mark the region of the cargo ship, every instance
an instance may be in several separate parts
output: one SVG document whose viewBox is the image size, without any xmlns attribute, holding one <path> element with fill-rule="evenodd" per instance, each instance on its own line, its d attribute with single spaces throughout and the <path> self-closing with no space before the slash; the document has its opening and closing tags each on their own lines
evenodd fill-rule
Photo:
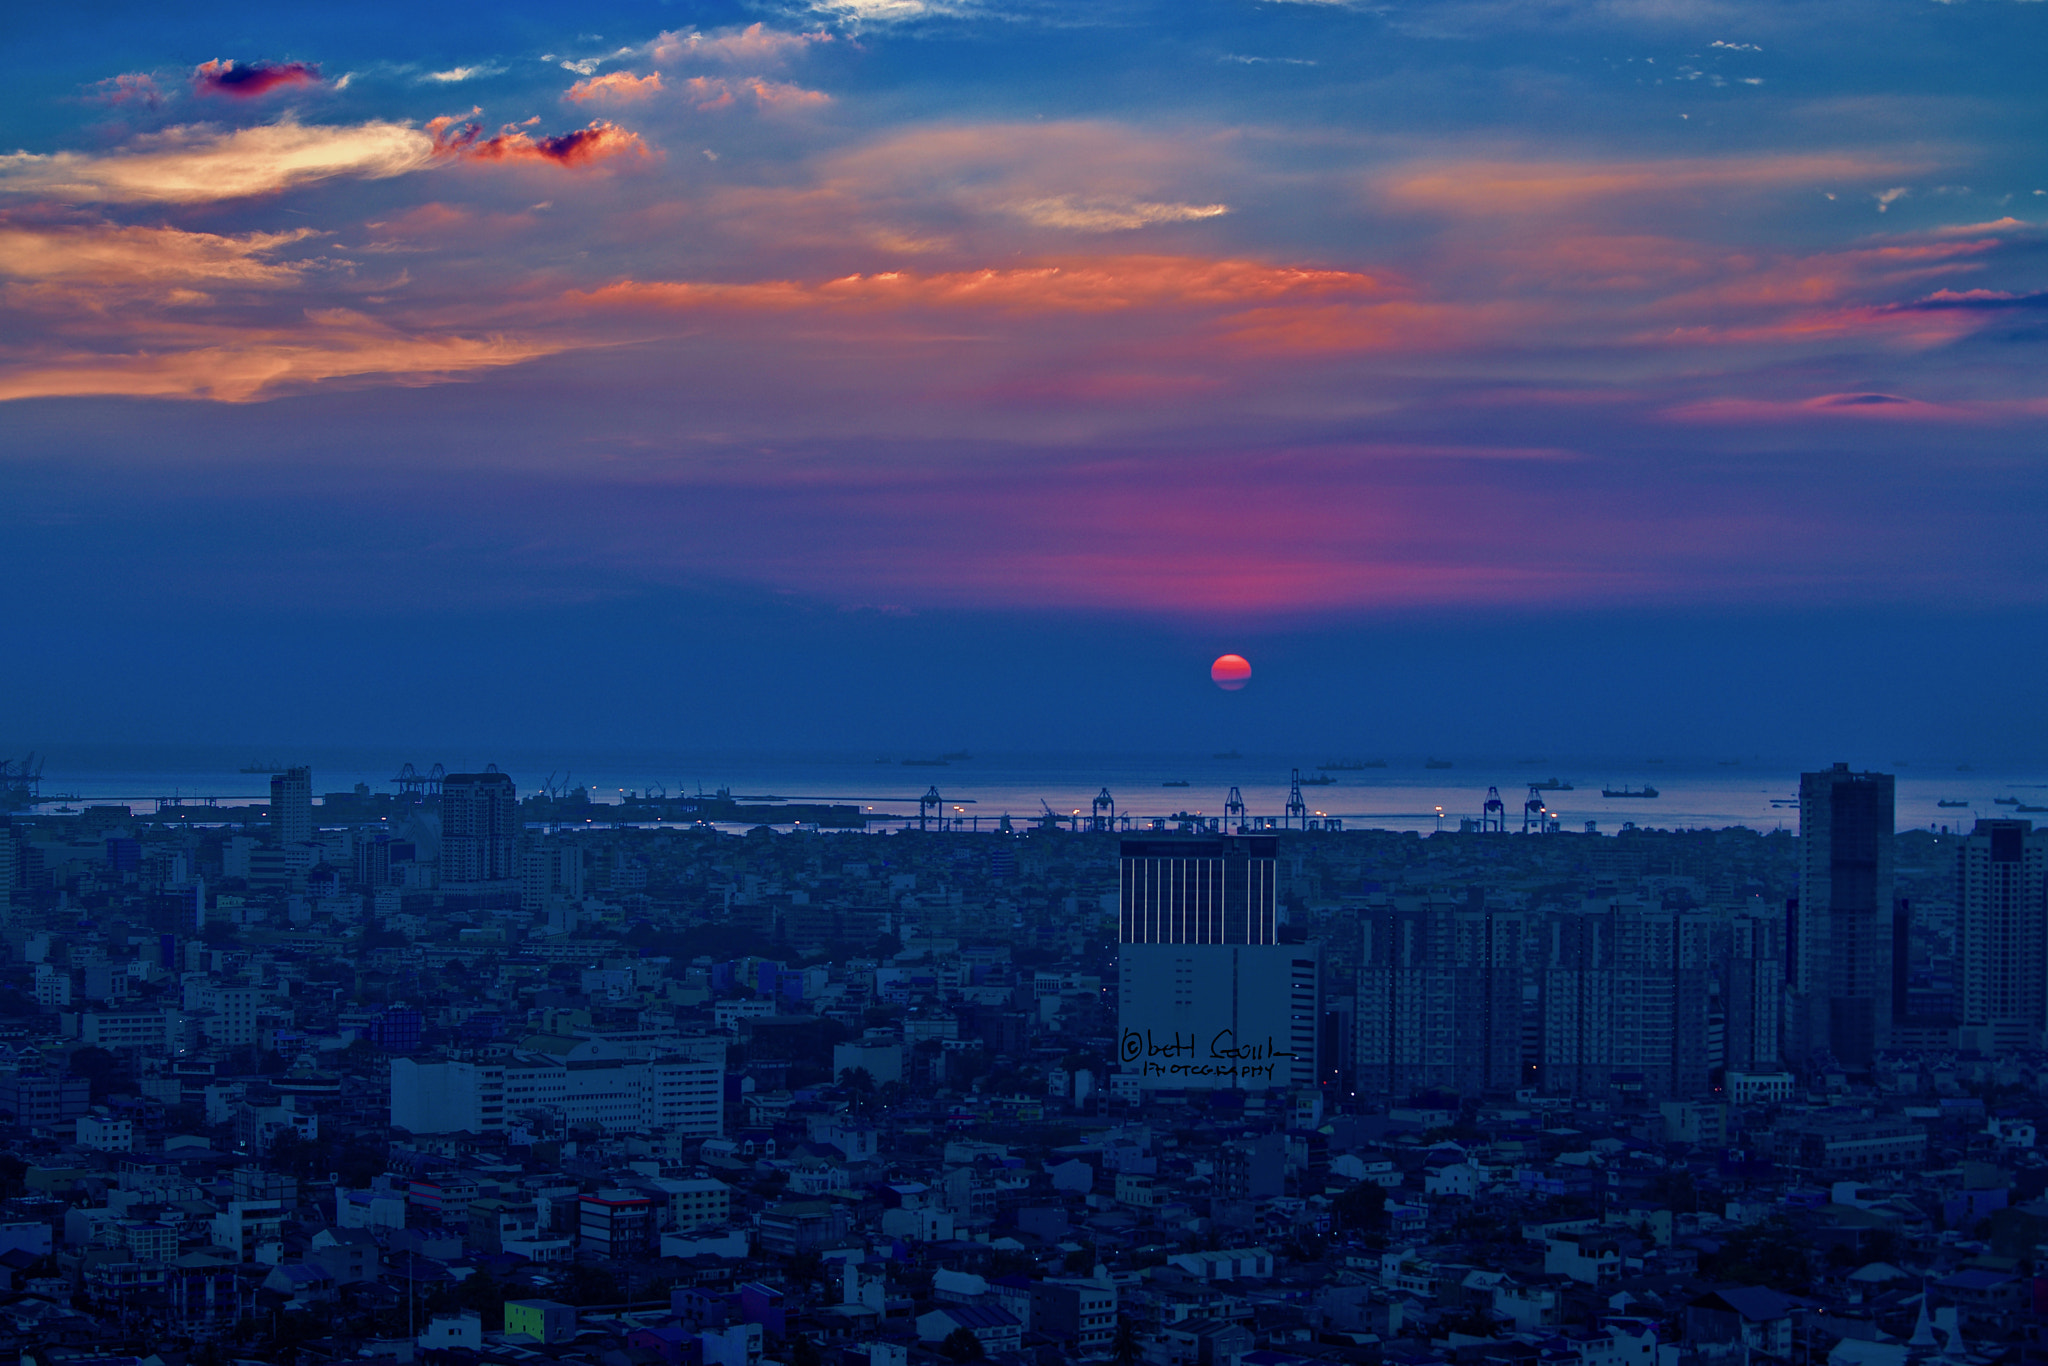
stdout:
<svg viewBox="0 0 2048 1366">
<path fill-rule="evenodd" d="M 1602 795 L 1606 798 L 1654 799 L 1662 794 L 1654 787 L 1647 784 L 1640 789 L 1627 788 L 1619 789 L 1603 788 Z"/>
</svg>

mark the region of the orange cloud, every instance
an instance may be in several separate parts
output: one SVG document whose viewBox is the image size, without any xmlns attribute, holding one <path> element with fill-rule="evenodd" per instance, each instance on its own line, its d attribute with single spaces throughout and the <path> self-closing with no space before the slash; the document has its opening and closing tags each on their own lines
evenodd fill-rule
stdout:
<svg viewBox="0 0 2048 1366">
<path fill-rule="evenodd" d="M 304 328 L 248 329 L 222 326 L 184 330 L 184 335 L 210 343 L 178 349 L 117 354 L 74 353 L 0 365 L 0 401 L 56 397 L 113 396 L 200 399 L 236 403 L 253 402 L 337 379 L 375 377 L 403 384 L 442 383 L 464 374 L 515 364 L 564 349 L 566 345 L 500 336 L 473 337 L 408 335 L 349 310 L 309 311 Z"/>
<path fill-rule="evenodd" d="M 429 166 L 436 149 L 431 136 L 400 122 L 376 121 L 354 125 L 305 126 L 288 119 L 273 124 L 225 132 L 203 126 L 178 126 L 136 141 L 135 149 L 101 155 L 74 153 L 0 155 L 0 192 L 26 193 L 62 202 L 149 203 L 199 203 L 264 195 L 338 177 L 382 180 Z"/>
<path fill-rule="evenodd" d="M 812 285 L 787 280 L 741 284 L 627 281 L 568 296 L 578 303 L 601 307 L 648 306 L 671 309 L 734 309 L 739 310 L 964 308 L 1019 313 L 1101 313 L 1148 307 L 1243 307 L 1271 301 L 1380 293 L 1388 287 L 1375 277 L 1355 272 L 1274 266 L 1250 261 L 1168 257 L 1124 256 L 1029 267 L 920 274 L 901 272 L 853 275 Z"/>
<path fill-rule="evenodd" d="M 663 89 L 662 75 L 657 71 L 642 78 L 623 71 L 618 71 L 578 80 L 565 95 L 566 99 L 579 103 L 593 101 L 636 101 L 652 97 Z"/>
<path fill-rule="evenodd" d="M 0 275 L 33 280 L 69 280 L 102 283 L 199 281 L 268 286 L 296 283 L 301 273 L 297 267 L 262 259 L 281 248 L 320 235 L 313 229 L 231 236 L 166 228 L 124 227 L 107 224 L 52 226 L 17 226 L 0 222 Z"/>
</svg>

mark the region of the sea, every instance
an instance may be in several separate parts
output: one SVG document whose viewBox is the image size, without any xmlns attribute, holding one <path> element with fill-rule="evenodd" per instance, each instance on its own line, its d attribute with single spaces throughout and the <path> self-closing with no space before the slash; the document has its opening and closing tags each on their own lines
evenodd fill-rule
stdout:
<svg viewBox="0 0 2048 1366">
<path fill-rule="evenodd" d="M 1251 818 L 1283 819 L 1297 774 L 1307 818 L 1321 825 L 1429 833 L 1481 818 L 1489 796 L 1497 792 L 1510 830 L 1521 830 L 1530 798 L 1563 830 L 1615 833 L 1627 824 L 1656 829 L 1714 829 L 1735 826 L 1797 832 L 1800 763 L 1717 759 L 1446 755 L 1152 754 L 793 752 L 408 754 L 350 749 L 250 753 L 198 747 L 104 745 L 54 748 L 41 756 L 41 812 L 117 803 L 144 815 L 167 803 L 217 802 L 223 823 L 237 820 L 233 807 L 267 802 L 269 768 L 310 764 L 315 794 L 338 791 L 397 792 L 394 780 L 407 762 L 424 775 L 439 761 L 450 773 L 480 769 L 488 756 L 526 793 L 582 787 L 597 805 L 616 805 L 630 794 L 726 793 L 751 801 L 778 799 L 858 804 L 878 830 L 930 815 L 921 800 L 936 793 L 938 813 L 961 830 L 993 830 L 1005 815 L 1019 826 L 1051 814 L 1085 824 L 1106 796 L 1120 829 L 1185 815 L 1221 817 L 1234 787 Z M 1898 762 L 1854 765 L 1896 774 L 1899 829 L 1967 830 L 1978 817 L 2048 814 L 2048 774 L 2037 767 Z M 1649 789 L 1655 797 L 1602 795 Z"/>
</svg>

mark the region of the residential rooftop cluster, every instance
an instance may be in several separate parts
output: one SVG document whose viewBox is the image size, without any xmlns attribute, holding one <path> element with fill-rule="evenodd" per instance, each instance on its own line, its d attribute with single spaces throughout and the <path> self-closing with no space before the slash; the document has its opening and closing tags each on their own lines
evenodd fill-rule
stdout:
<svg viewBox="0 0 2048 1366">
<path fill-rule="evenodd" d="M 15 812 L 0 834 L 0 1359 L 56 1363 L 576 1362 L 597 1366 L 929 1366 L 976 1361 L 1184 1366 L 1710 1366 L 1766 1360 L 1851 1366 L 2034 1364 L 2048 1291 L 2048 1162 L 2035 1146 L 2048 1114 L 2048 840 L 2017 819 L 1954 835 L 1894 831 L 1884 775 L 1807 774 L 1802 831 L 1453 832 L 1066 828 L 868 832 L 612 819 L 529 796 L 494 769 L 421 783 L 394 799 L 315 793 L 306 769 L 279 773 L 267 808 Z"/>
</svg>

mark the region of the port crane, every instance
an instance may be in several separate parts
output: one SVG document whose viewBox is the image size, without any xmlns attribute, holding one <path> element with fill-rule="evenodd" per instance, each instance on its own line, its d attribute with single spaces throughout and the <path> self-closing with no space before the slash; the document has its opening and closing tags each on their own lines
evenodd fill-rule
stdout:
<svg viewBox="0 0 2048 1366">
<path fill-rule="evenodd" d="M 1290 796 L 1285 809 L 1283 825 L 1306 830 L 1308 816 L 1306 804 L 1301 791 L 1302 779 L 1300 768 L 1295 768 L 1292 772 Z"/>
<path fill-rule="evenodd" d="M 1093 831 L 1113 831 L 1115 827 L 1115 802 L 1105 785 L 1093 800 L 1089 827 Z"/>
<path fill-rule="evenodd" d="M 1506 833 L 1505 803 L 1501 797 L 1497 786 L 1489 786 L 1487 799 L 1484 804 L 1480 827 L 1482 832 Z"/>
</svg>

